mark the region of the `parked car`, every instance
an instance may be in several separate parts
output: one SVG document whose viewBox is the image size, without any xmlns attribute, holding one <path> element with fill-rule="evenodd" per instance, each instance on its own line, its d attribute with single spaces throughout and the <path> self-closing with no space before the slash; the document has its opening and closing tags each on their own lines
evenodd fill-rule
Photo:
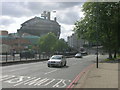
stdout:
<svg viewBox="0 0 120 90">
<path fill-rule="evenodd" d="M 86 56 L 84 55 L 88 55 L 88 53 L 86 51 L 84 51 L 80 53 L 82 54 L 80 55 Z"/>
<path fill-rule="evenodd" d="M 23 51 L 20 53 L 20 57 L 23 58 L 35 58 L 35 53 L 31 51 Z"/>
<path fill-rule="evenodd" d="M 77 53 L 75 56 L 75 58 L 82 58 L 82 57 L 81 53 Z"/>
<path fill-rule="evenodd" d="M 47 65 L 49 66 L 47 67 L 54 66 L 58 66 L 63 67 L 61 66 L 66 66 L 67 60 L 66 62 L 66 58 L 62 55 L 53 55 L 48 61 Z"/>
</svg>

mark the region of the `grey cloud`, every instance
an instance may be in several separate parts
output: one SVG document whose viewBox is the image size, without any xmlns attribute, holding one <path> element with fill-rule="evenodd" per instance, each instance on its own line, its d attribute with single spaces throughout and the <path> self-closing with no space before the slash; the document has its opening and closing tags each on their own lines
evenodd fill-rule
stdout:
<svg viewBox="0 0 120 90">
<path fill-rule="evenodd" d="M 30 10 L 24 6 L 22 5 L 20 4 L 22 3 L 8 2 L 3 2 L 2 5 L 2 15 L 10 16 L 15 17 L 29 16 L 33 15 L 32 14 L 31 10 Z"/>
<path fill-rule="evenodd" d="M 15 22 L 12 18 L 7 19 L 9 18 L 0 18 L 1 23 L 0 24 L 1 25 L 2 25 L 6 26 L 12 23 L 16 23 Z"/>
<path fill-rule="evenodd" d="M 68 25 L 74 24 L 74 22 L 80 18 L 79 15 L 80 14 L 76 10 L 72 10 L 72 7 L 77 6 L 79 6 L 83 3 L 79 2 L 58 2 L 60 3 L 54 2 L 55 3 L 51 2 L 52 3 L 48 2 L 43 2 L 45 3 L 41 2 L 3 2 L 2 5 L 2 14 L 3 16 L 6 15 L 4 16 L 18 17 L 16 18 L 20 17 L 18 18 L 25 16 L 29 17 L 32 16 L 36 16 L 46 10 L 46 11 L 50 11 L 55 10 L 58 12 L 57 21 L 64 24 L 70 24 Z M 61 13 L 59 13 L 59 11 L 63 11 L 66 10 L 65 12 Z M 9 20 L 8 24 L 10 22 Z M 4 21 L 3 22 L 4 24 Z"/>
<path fill-rule="evenodd" d="M 61 23 L 67 24 L 71 25 L 75 23 L 76 20 L 80 19 L 79 14 L 79 12 L 74 12 L 76 11 L 72 10 L 68 12 L 63 15 L 62 14 L 58 17 L 58 21 Z"/>
<path fill-rule="evenodd" d="M 26 8 L 29 8 L 27 9 L 31 10 L 31 12 L 33 12 L 35 14 L 40 14 L 41 13 L 43 8 L 41 3 L 37 2 L 39 3 L 35 2 L 29 2 L 29 4 L 28 2 L 26 6 L 25 4 Z"/>
<path fill-rule="evenodd" d="M 34 3 L 29 3 L 29 8 L 33 9 L 37 8 L 35 9 L 39 8 L 40 11 L 42 8 L 42 11 L 46 10 L 50 11 L 55 10 L 60 14 L 58 16 L 58 20 L 60 23 L 69 24 L 74 24 L 74 22 L 80 18 L 79 15 L 79 13 L 71 9 L 68 8 L 71 8 L 77 5 L 79 6 L 83 3 L 79 3 L 77 2 L 78 3 L 74 2 L 62 2 L 64 3 L 61 2 L 59 3 L 41 3 L 43 4 L 39 3 L 36 3 L 32 4 Z M 69 11 L 63 13 L 59 13 L 59 11 L 60 10 L 64 10 L 62 11 L 66 10 L 67 8 Z M 34 7 L 37 6 L 39 7 Z M 40 13 L 39 11 L 38 13 Z M 33 7 L 35 8 L 32 8 Z"/>
<path fill-rule="evenodd" d="M 33 12 L 37 14 L 41 13 L 46 10 L 47 11 L 58 10 L 62 10 L 67 8 L 72 7 L 76 4 L 78 5 L 78 3 L 71 3 L 67 2 L 63 3 L 59 2 L 59 3 L 54 2 L 56 3 L 50 2 L 52 3 L 48 2 L 44 3 L 38 2 L 31 2 L 27 4 L 27 8 L 31 10 Z"/>
<path fill-rule="evenodd" d="M 27 16 L 31 16 L 33 15 L 42 13 L 44 10 L 52 11 L 53 10 L 60 10 L 64 9 L 63 10 L 70 7 L 74 7 L 73 6 L 81 4 L 82 3 L 70 2 L 65 2 L 61 3 L 63 2 L 56 3 L 58 2 L 53 3 L 52 1 L 52 3 L 48 2 L 49 3 L 45 2 L 47 3 L 43 2 L 45 3 L 39 2 L 3 2 L 2 5 L 2 15 L 9 15 L 15 17 Z"/>
<path fill-rule="evenodd" d="M 59 7 L 66 8 L 73 7 L 77 5 L 81 5 L 83 3 L 81 2 L 61 2 L 63 3 L 59 3 Z"/>
</svg>

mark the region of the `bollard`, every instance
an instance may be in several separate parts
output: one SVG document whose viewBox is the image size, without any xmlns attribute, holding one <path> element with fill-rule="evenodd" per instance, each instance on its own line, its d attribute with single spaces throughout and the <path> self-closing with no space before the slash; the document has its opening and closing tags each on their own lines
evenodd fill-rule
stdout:
<svg viewBox="0 0 120 90">
<path fill-rule="evenodd" d="M 15 55 L 13 55 L 13 62 L 15 59 Z"/>
<path fill-rule="evenodd" d="M 14 61 L 15 57 L 14 51 L 12 54 L 13 58 L 13 62 Z"/>
<path fill-rule="evenodd" d="M 40 59 L 40 52 L 39 54 L 39 61 Z"/>
<path fill-rule="evenodd" d="M 7 55 L 7 51 L 6 53 L 6 63 L 8 59 Z"/>
<path fill-rule="evenodd" d="M 20 56 L 20 62 L 21 60 L 21 53 L 20 51 L 19 58 Z"/>
</svg>

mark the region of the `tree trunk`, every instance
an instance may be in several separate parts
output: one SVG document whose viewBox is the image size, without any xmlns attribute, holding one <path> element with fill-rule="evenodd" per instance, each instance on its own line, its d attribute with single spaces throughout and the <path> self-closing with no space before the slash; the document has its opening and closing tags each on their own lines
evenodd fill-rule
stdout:
<svg viewBox="0 0 120 90">
<path fill-rule="evenodd" d="M 108 54 L 109 52 L 109 59 L 112 59 L 112 53 L 110 49 L 109 50 Z"/>
<path fill-rule="evenodd" d="M 115 49 L 114 52 L 114 58 L 116 58 L 117 51 Z"/>
</svg>

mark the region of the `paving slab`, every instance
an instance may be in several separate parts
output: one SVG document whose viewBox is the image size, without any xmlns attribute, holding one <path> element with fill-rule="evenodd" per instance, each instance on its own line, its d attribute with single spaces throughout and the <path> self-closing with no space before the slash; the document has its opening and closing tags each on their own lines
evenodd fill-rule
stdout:
<svg viewBox="0 0 120 90">
<path fill-rule="evenodd" d="M 86 72 L 80 80 L 79 80 L 77 84 L 74 88 L 118 88 L 118 75 L 119 71 L 120 71 L 118 67 L 118 63 L 99 63 L 99 68 L 95 68 L 97 67 L 95 66 Z"/>
</svg>

